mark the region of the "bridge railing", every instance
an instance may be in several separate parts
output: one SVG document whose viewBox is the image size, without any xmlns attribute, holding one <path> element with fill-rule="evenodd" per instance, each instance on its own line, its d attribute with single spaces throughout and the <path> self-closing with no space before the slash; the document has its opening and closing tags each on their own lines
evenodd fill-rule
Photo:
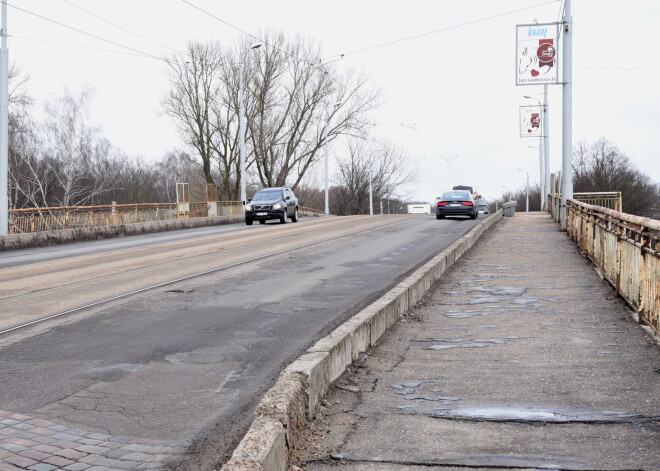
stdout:
<svg viewBox="0 0 660 471">
<path fill-rule="evenodd" d="M 9 233 L 14 234 L 38 232 L 56 230 L 116 225 L 186 218 L 218 216 L 234 216 L 243 214 L 243 204 L 239 201 L 185 202 L 187 206 L 185 212 L 175 203 L 150 203 L 86 206 L 54 207 L 15 209 L 9 211 Z M 323 216 L 324 212 L 311 208 L 301 206 L 298 211 L 302 216 L 311 217 Z"/>
<path fill-rule="evenodd" d="M 582 193 L 573 193 L 573 199 L 588 204 L 608 208 L 617 211 L 622 212 L 622 199 L 621 192 L 582 192 Z M 559 223 L 560 213 L 560 207 L 561 193 L 548 194 L 548 208 L 554 218 L 555 222 Z"/>
<path fill-rule="evenodd" d="M 616 290 L 637 312 L 640 323 L 651 327 L 657 336 L 660 332 L 660 221 L 627 214 L 607 208 L 569 199 L 567 203 L 567 231 L 597 267 L 602 277 L 611 283 Z"/>
<path fill-rule="evenodd" d="M 9 211 L 9 233 L 13 234 L 101 226 L 106 226 L 176 219 L 181 217 L 176 203 L 144 203 L 140 204 L 130 204 L 36 208 L 14 209 Z M 242 214 L 243 209 L 241 202 L 227 201 L 190 203 L 190 212 L 184 217 L 209 217 L 209 206 L 216 205 L 215 211 L 217 216 Z"/>
</svg>

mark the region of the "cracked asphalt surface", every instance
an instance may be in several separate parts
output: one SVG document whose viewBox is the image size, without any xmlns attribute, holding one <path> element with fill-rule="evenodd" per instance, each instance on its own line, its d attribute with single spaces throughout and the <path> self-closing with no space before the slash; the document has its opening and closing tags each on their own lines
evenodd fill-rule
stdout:
<svg viewBox="0 0 660 471">
<path fill-rule="evenodd" d="M 386 334 L 378 345 L 362 357 L 336 383 L 304 437 L 304 446 L 294 455 L 294 468 L 312 471 L 343 469 L 354 471 L 432 469 L 442 470 L 543 469 L 605 471 L 660 470 L 660 348 L 631 318 L 625 304 L 599 276 L 574 243 L 545 214 L 531 213 L 503 219 L 437 283 L 417 307 Z"/>
<path fill-rule="evenodd" d="M 83 315 L 62 318 L 50 324 L 0 337 L 0 471 L 31 469 L 35 471 L 137 469 L 213 470 L 226 460 L 250 424 L 256 402 L 291 361 L 406 274 L 456 240 L 480 220 L 437 220 L 429 214 L 374 217 L 334 218 L 350 232 L 366 220 L 393 224 L 284 254 L 102 305 Z M 251 237 L 258 241 L 244 251 L 250 259 L 258 248 L 282 249 L 276 238 L 302 245 L 320 232 L 326 238 L 335 221 L 316 218 L 293 224 L 237 225 L 126 238 L 3 254 L 0 259 L 4 277 L 13 279 L 11 270 L 39 270 L 41 261 L 56 274 L 74 255 L 94 273 L 99 259 L 117 262 L 120 254 L 128 263 L 137 264 L 132 251 L 153 252 L 161 249 L 167 258 L 184 245 L 200 251 L 201 241 L 228 244 Z M 226 264 L 229 256 L 212 247 L 210 254 L 185 262 L 187 271 L 193 265 Z M 52 303 L 63 300 L 75 304 L 77 293 L 51 292 Z M 21 310 L 33 315 L 39 308 L 28 300 L 22 300 Z M 75 288 L 89 298 L 95 288 Z M 308 233 L 282 239 L 294 230 Z M 167 264 L 176 280 L 177 271 Z M 113 281 L 123 290 L 119 277 Z M 159 277 L 167 270 L 159 267 Z"/>
</svg>

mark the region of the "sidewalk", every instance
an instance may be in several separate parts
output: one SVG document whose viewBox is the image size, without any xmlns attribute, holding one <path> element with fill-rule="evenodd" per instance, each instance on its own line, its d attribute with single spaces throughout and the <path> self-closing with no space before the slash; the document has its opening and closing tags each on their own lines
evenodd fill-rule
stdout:
<svg viewBox="0 0 660 471">
<path fill-rule="evenodd" d="M 337 381 L 306 436 L 306 447 L 294 457 L 298 467 L 312 471 L 340 468 L 353 470 L 462 469 L 660 470 L 660 349 L 632 319 L 623 304 L 565 233 L 560 233 L 547 214 L 517 214 L 501 221 L 435 285 L 418 308 L 383 337 L 379 345 Z"/>
</svg>

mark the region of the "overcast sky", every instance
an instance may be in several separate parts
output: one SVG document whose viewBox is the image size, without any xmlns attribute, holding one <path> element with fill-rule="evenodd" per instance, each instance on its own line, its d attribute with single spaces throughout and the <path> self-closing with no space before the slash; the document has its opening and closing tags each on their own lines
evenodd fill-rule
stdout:
<svg viewBox="0 0 660 471">
<path fill-rule="evenodd" d="M 30 77 L 28 88 L 37 101 L 62 93 L 65 87 L 77 92 L 87 85 L 95 90 L 91 120 L 102 127 L 105 136 L 127 153 L 156 161 L 169 150 L 183 147 L 170 118 L 163 116 L 160 102 L 167 90 L 166 63 L 119 46 L 124 46 L 159 58 L 184 49 L 188 40 L 234 42 L 243 34 L 235 28 L 252 33 L 269 28 L 316 38 L 322 43 L 325 58 L 345 56 L 334 65 L 362 69 L 385 99 L 382 108 L 373 114 L 375 135 L 385 137 L 405 150 L 416 170 L 417 182 L 403 196 L 429 201 L 454 184 L 473 184 L 484 196 L 497 197 L 507 188 L 515 190 L 524 186 L 526 169 L 532 181 L 539 181 L 538 139 L 519 137 L 519 106 L 535 103 L 522 97 L 527 94 L 542 99 L 543 86 L 515 86 L 517 24 L 557 22 L 562 1 L 526 0 L 245 0 L 239 1 L 185 0 L 8 0 L 9 59 Z M 573 142 L 592 141 L 604 137 L 616 144 L 641 169 L 660 182 L 660 54 L 658 50 L 660 23 L 660 0 L 574 0 Z M 549 86 L 551 172 L 561 168 L 561 85 Z M 343 152 L 342 145 L 335 145 L 331 155 Z M 117 45 L 83 34 L 97 35 Z"/>
</svg>

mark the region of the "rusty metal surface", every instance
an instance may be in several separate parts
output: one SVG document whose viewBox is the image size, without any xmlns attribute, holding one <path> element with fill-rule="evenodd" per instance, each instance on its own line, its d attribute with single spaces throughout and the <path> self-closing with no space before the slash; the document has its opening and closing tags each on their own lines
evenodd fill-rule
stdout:
<svg viewBox="0 0 660 471">
<path fill-rule="evenodd" d="M 178 218 L 177 203 L 145 203 L 143 204 L 130 204 L 63 207 L 34 208 L 10 210 L 9 215 L 10 234 L 37 232 L 52 230 L 116 225 L 176 219 Z M 215 201 L 217 216 L 240 215 L 243 210 L 241 202 L 231 201 Z M 209 201 L 198 203 L 183 203 L 190 207 L 181 217 L 206 217 L 214 214 L 209 214 Z"/>
<path fill-rule="evenodd" d="M 660 334 L 660 222 L 569 199 L 567 205 L 567 224 L 569 234 L 599 269 L 603 277 L 613 285 L 618 292 L 638 314 L 640 323 L 651 327 L 656 334 Z"/>
<path fill-rule="evenodd" d="M 592 205 L 611 209 L 617 211 L 622 211 L 622 199 L 621 192 L 582 192 L 582 193 L 573 193 L 573 199 L 577 201 Z M 552 193 L 548 195 L 548 210 L 553 216 L 555 222 L 559 222 L 560 212 L 559 213 L 560 205 L 561 193 Z"/>
</svg>

